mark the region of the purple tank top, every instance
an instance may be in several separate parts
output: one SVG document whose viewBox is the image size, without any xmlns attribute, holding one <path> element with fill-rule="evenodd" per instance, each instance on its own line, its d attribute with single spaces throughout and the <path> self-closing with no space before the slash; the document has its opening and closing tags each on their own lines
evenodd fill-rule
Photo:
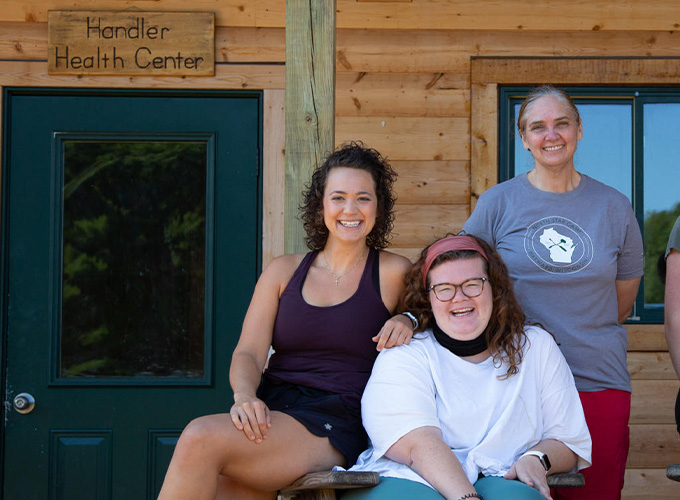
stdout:
<svg viewBox="0 0 680 500">
<path fill-rule="evenodd" d="M 378 250 L 370 249 L 357 291 L 346 301 L 332 306 L 322 307 L 308 304 L 302 296 L 302 288 L 308 271 L 318 252 L 309 252 L 296 270 L 280 298 L 278 312 L 275 322 L 272 342 L 275 353 L 271 356 L 266 373 L 268 377 L 341 395 L 347 404 L 357 407 L 377 356 L 376 345 L 371 339 L 391 316 L 374 284 L 373 275 L 377 276 Z"/>
</svg>

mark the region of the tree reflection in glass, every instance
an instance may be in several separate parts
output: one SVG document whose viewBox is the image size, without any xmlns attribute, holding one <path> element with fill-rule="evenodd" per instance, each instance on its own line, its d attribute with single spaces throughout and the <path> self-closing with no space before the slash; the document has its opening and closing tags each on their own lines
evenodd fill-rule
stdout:
<svg viewBox="0 0 680 500">
<path fill-rule="evenodd" d="M 64 147 L 62 325 L 60 377 L 202 377 L 204 368 L 204 328 L 206 201 L 205 197 L 207 148 L 205 142 L 112 142 L 66 141 Z"/>
</svg>

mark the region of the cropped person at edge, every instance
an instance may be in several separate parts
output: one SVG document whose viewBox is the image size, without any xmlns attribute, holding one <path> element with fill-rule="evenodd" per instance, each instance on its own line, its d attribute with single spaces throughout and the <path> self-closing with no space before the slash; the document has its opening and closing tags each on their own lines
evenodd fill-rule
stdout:
<svg viewBox="0 0 680 500">
<path fill-rule="evenodd" d="M 670 235 L 665 255 L 666 262 L 665 279 L 665 334 L 671 358 L 676 374 L 680 379 L 680 216 L 675 222 Z M 675 416 L 678 433 L 680 433 L 680 389 L 676 398 L 675 411 Z"/>
<path fill-rule="evenodd" d="M 331 154 L 313 174 L 301 208 L 310 253 L 279 256 L 266 267 L 258 281 L 244 321 L 240 340 L 233 354 L 230 376 L 235 401 L 229 413 L 205 416 L 192 421 L 180 436 L 158 500 L 223 499 L 275 499 L 276 491 L 308 472 L 352 465 L 368 441 L 360 419 L 360 398 L 379 350 L 410 342 L 412 330 L 390 319 L 404 291 L 403 277 L 411 265 L 407 258 L 385 251 L 394 222 L 392 186 L 396 175 L 384 157 L 360 143 L 348 143 Z M 276 350 L 263 373 L 270 346 Z"/>
<path fill-rule="evenodd" d="M 554 334 L 574 375 L 593 443 L 592 467 L 584 471 L 586 487 L 560 490 L 555 494 L 557 499 L 590 500 L 617 500 L 621 498 L 629 445 L 630 377 L 627 367 L 627 330 L 622 324 L 631 313 L 643 271 L 643 249 L 640 229 L 629 201 L 623 194 L 577 171 L 574 165 L 574 155 L 583 132 L 579 110 L 563 90 L 543 85 L 529 93 L 520 109 L 517 124 L 523 145 L 534 157 L 534 168 L 529 172 L 497 185 L 483 193 L 463 229 L 486 240 L 498 251 L 508 267 L 517 296 L 530 322 L 539 323 Z"/>
</svg>

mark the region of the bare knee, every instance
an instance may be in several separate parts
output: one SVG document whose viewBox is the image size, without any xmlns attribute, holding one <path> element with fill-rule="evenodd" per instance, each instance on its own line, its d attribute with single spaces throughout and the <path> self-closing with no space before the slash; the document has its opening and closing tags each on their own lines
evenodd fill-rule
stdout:
<svg viewBox="0 0 680 500">
<path fill-rule="evenodd" d="M 219 428 L 215 423 L 216 417 L 211 415 L 197 418 L 191 421 L 185 428 L 179 438 L 173 457 L 178 460 L 189 461 L 197 460 L 197 463 L 204 463 L 218 450 L 223 439 L 218 430 Z"/>
</svg>

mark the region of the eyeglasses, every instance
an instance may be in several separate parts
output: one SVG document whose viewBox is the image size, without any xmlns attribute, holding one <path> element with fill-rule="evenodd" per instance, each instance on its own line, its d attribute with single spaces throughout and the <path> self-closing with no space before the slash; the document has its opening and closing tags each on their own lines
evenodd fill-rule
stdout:
<svg viewBox="0 0 680 500">
<path fill-rule="evenodd" d="M 469 298 L 474 298 L 481 295 L 484 287 L 484 283 L 490 280 L 487 278 L 482 277 L 478 278 L 472 278 L 467 280 L 461 284 L 441 283 L 430 286 L 427 291 L 433 291 L 436 297 L 439 301 L 446 302 L 451 301 L 455 296 L 459 287 L 464 295 Z"/>
</svg>

